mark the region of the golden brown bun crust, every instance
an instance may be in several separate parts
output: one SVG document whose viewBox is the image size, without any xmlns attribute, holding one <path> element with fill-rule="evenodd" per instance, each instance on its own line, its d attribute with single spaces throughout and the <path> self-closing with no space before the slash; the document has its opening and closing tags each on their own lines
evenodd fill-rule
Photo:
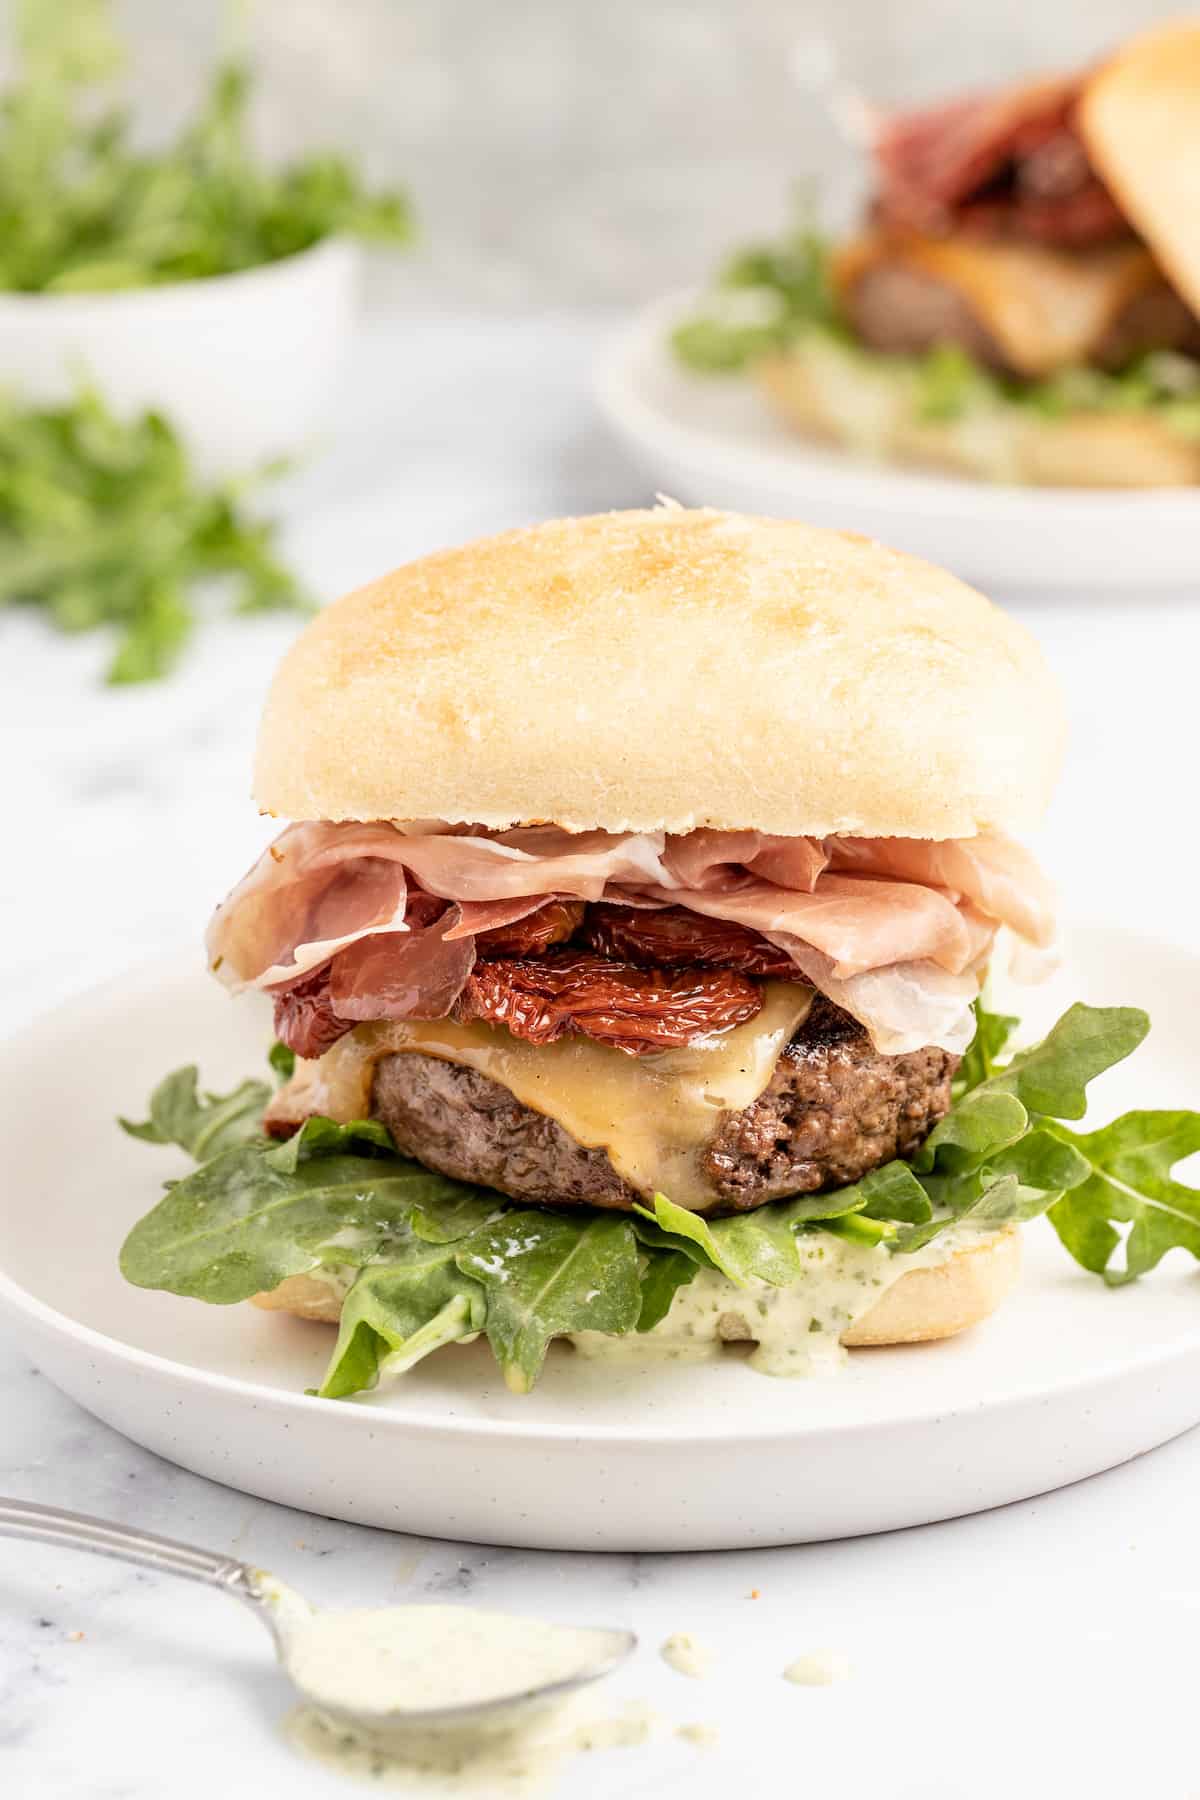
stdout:
<svg viewBox="0 0 1200 1800">
<path fill-rule="evenodd" d="M 301 1274 L 287 1278 L 275 1289 L 252 1296 L 251 1303 L 265 1310 L 285 1312 L 297 1317 L 318 1322 L 337 1323 L 341 1313 L 342 1299 L 328 1284 L 308 1275 Z"/>
<path fill-rule="evenodd" d="M 1020 1272 L 1021 1242 L 1018 1229 L 1011 1227 L 973 1247 L 958 1252 L 944 1264 L 909 1271 L 888 1289 L 869 1312 L 849 1329 L 841 1341 L 848 1347 L 882 1346 L 935 1340 L 951 1336 L 988 1317 L 1016 1283 Z M 267 1310 L 281 1310 L 302 1318 L 336 1324 L 341 1314 L 341 1300 L 329 1287 L 305 1274 L 289 1278 L 270 1293 L 255 1295 L 252 1303 Z"/>
<path fill-rule="evenodd" d="M 1200 21 L 1194 18 L 1160 24 L 1123 47 L 1090 78 L 1079 103 L 1078 121 L 1089 155 L 1131 221 L 1149 244 L 1183 296 L 1200 313 Z"/>
<path fill-rule="evenodd" d="M 255 793 L 262 810 L 291 819 L 436 818 L 497 828 L 542 819 L 575 829 L 680 831 L 706 826 L 780 833 L 962 837 L 990 827 L 1019 831 L 1041 814 L 1059 768 L 1061 704 L 1038 647 L 1022 626 L 949 574 L 858 537 L 795 523 L 665 507 L 539 525 L 425 557 L 342 599 L 314 620 L 284 659 L 268 698 L 258 746 Z"/>
<path fill-rule="evenodd" d="M 929 1341 L 952 1336 L 990 1316 L 1018 1281 L 1021 1263 L 1021 1239 L 1019 1229 L 1011 1226 L 995 1236 L 984 1239 L 979 1245 L 959 1251 L 944 1264 L 911 1270 L 885 1292 L 870 1312 L 851 1327 L 841 1341 L 848 1347 L 880 1346 Z"/>
<path fill-rule="evenodd" d="M 1148 415 L 1080 413 L 1052 420 L 1012 407 L 950 421 L 921 420 L 914 412 L 901 384 L 865 351 L 853 356 L 801 343 L 758 364 L 757 375 L 773 406 L 803 435 L 859 446 L 886 460 L 948 470 L 974 478 L 1030 485 L 1102 488 L 1152 488 L 1200 484 L 1200 444 Z M 869 415 L 869 442 L 863 442 L 862 420 Z"/>
</svg>

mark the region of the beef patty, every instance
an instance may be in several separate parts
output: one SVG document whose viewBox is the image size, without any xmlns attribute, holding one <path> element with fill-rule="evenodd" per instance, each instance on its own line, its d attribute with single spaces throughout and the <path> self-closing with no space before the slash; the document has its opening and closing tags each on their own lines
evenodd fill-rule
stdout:
<svg viewBox="0 0 1200 1800">
<path fill-rule="evenodd" d="M 940 345 L 955 344 L 982 363 L 1001 372 L 1013 372 L 1001 346 L 981 322 L 962 293 L 933 274 L 885 262 L 865 271 L 842 298 L 850 326 L 865 345 L 885 353 L 923 353 Z M 1107 370 L 1118 370 L 1147 351 L 1173 350 L 1193 355 L 1200 354 L 1200 322 L 1182 298 L 1163 280 L 1132 299 L 1113 322 L 1089 360 Z"/>
<path fill-rule="evenodd" d="M 950 1106 L 950 1082 L 959 1059 L 934 1047 L 894 1058 L 877 1053 L 861 1026 L 820 996 L 779 1060 L 769 1085 L 752 1107 L 725 1116 L 705 1154 L 705 1167 L 717 1197 L 712 1214 L 747 1211 L 776 1198 L 846 1185 L 885 1161 L 912 1153 Z M 642 1196 L 617 1173 L 603 1150 L 583 1148 L 555 1121 L 517 1101 L 505 1087 L 467 1068 L 417 1053 L 382 1058 L 376 1069 L 372 1111 L 390 1129 L 398 1146 L 441 1174 L 494 1188 L 514 1200 L 553 1205 L 580 1204 L 628 1211 Z"/>
</svg>

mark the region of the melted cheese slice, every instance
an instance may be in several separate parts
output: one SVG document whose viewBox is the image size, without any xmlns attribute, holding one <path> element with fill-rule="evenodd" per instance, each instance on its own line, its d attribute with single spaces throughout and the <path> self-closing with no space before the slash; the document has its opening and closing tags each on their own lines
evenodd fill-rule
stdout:
<svg viewBox="0 0 1200 1800">
<path fill-rule="evenodd" d="M 550 1045 L 534 1046 L 515 1038 L 503 1027 L 448 1021 L 382 1021 L 359 1026 L 315 1063 L 302 1064 L 272 1110 L 304 1116 L 315 1111 L 343 1122 L 369 1116 L 375 1063 L 391 1054 L 416 1053 L 456 1063 L 501 1084 L 521 1103 L 557 1122 L 580 1146 L 603 1149 L 619 1174 L 646 1197 L 661 1190 L 680 1205 L 699 1212 L 712 1207 L 718 1197 L 703 1169 L 703 1153 L 726 1115 L 752 1106 L 768 1085 L 780 1055 L 812 1005 L 812 993 L 795 983 L 764 983 L 762 1010 L 748 1023 L 688 1047 L 636 1058 L 583 1036 L 567 1036 Z"/>
<path fill-rule="evenodd" d="M 1138 244 L 1124 244 L 1086 252 L 1064 252 L 1030 245 L 984 243 L 868 233 L 844 246 L 835 259 L 832 276 L 838 293 L 847 294 L 869 271 L 886 266 L 905 268 L 956 289 L 1015 370 L 1030 377 L 1044 376 L 1067 365 L 1088 359 L 1133 298 L 1163 281 L 1150 252 Z"/>
</svg>

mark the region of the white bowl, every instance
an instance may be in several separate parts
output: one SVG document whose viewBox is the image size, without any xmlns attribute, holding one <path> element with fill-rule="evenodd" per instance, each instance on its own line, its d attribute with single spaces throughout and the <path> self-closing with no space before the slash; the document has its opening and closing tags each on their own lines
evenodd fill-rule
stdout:
<svg viewBox="0 0 1200 1800">
<path fill-rule="evenodd" d="M 357 284 L 358 248 L 342 239 L 328 239 L 298 254 L 240 273 L 113 293 L 77 294 L 0 293 L 0 387 L 34 402 L 54 403 L 69 397 L 82 378 L 93 381 L 119 412 L 160 409 L 180 433 L 202 467 L 211 474 L 245 470 L 271 457 L 302 452 L 321 422 L 352 322 Z"/>
</svg>

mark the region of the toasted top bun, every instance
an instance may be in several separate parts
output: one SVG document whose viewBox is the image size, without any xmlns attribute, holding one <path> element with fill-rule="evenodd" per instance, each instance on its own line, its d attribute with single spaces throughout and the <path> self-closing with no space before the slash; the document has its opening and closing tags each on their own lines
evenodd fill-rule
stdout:
<svg viewBox="0 0 1200 1800">
<path fill-rule="evenodd" d="M 1088 81 L 1079 104 L 1078 122 L 1091 158 L 1133 224 L 1150 245 L 1182 295 L 1200 313 L 1200 19 L 1162 24 L 1124 46 Z"/>
<path fill-rule="evenodd" d="M 1063 729 L 1058 694 L 1037 646 L 1022 626 L 948 573 L 859 537 L 789 522 L 668 506 L 540 524 L 423 558 L 342 599 L 315 618 L 284 659 L 268 698 L 258 746 L 254 793 L 263 811 L 296 819 L 434 818 L 495 828 L 544 820 L 575 830 L 757 829 L 768 833 L 965 837 L 987 828 L 1019 829 L 1041 813 L 1057 771 Z"/>
</svg>

